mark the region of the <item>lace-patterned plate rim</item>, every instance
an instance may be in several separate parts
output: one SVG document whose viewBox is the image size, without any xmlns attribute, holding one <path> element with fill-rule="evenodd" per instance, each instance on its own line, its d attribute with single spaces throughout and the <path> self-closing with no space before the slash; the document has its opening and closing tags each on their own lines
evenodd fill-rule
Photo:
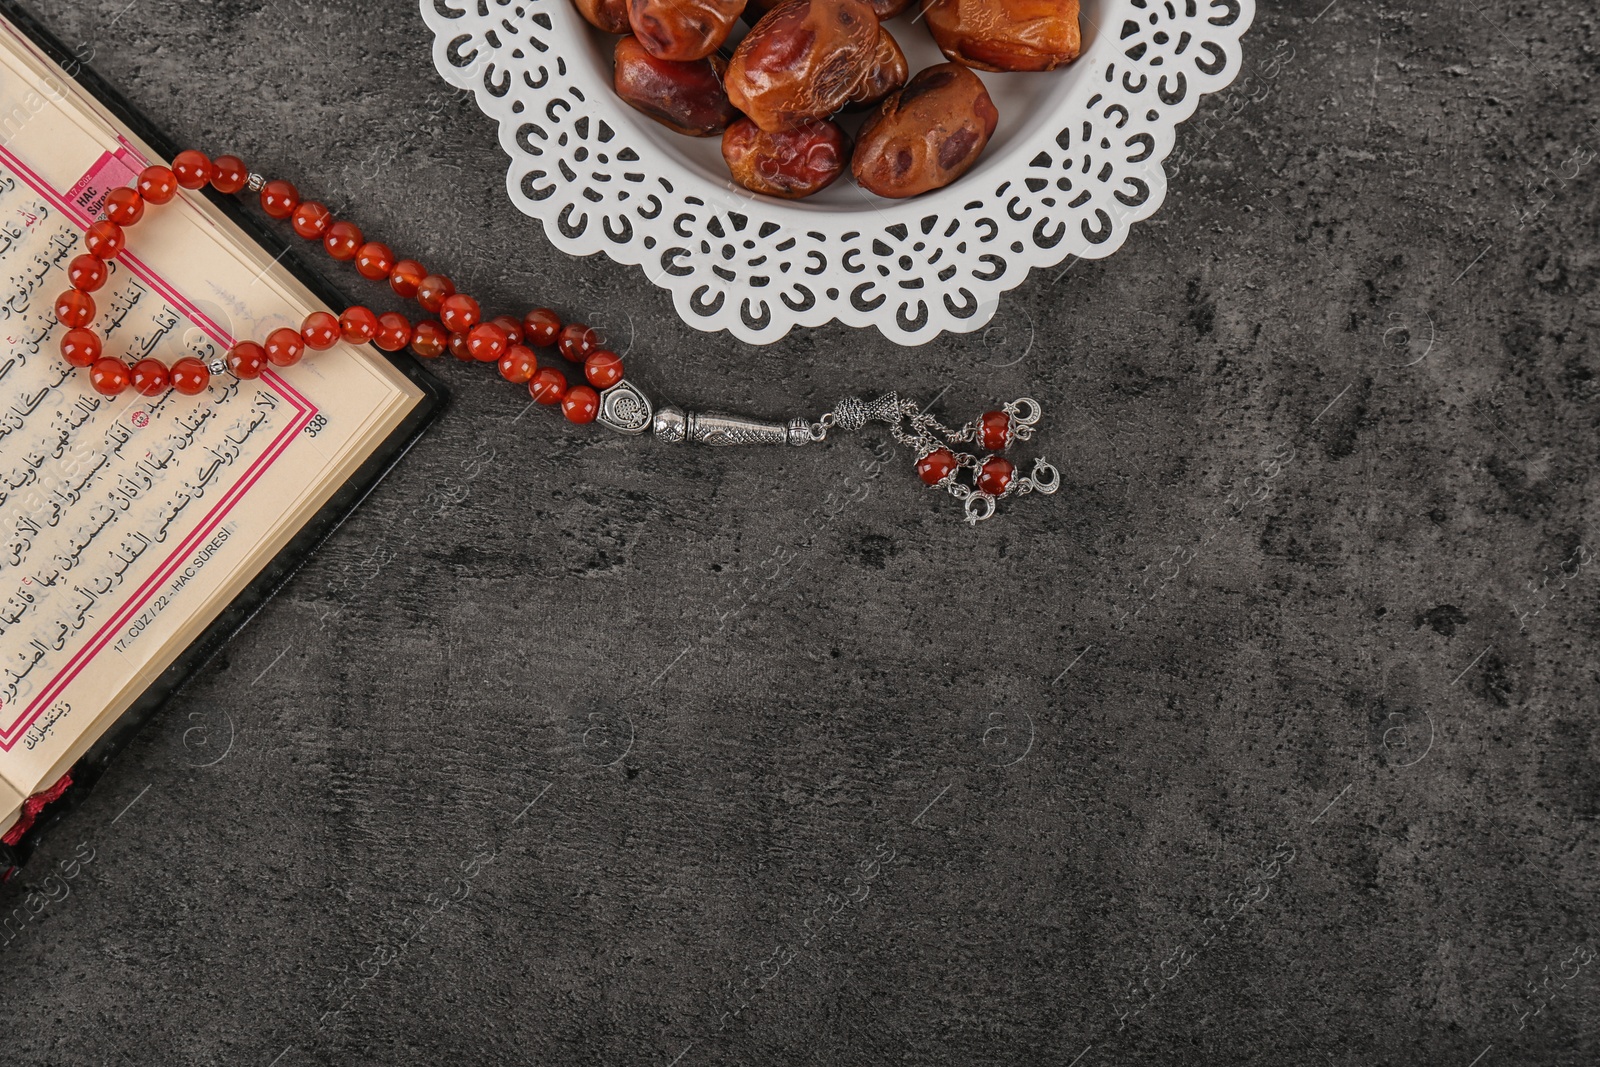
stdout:
<svg viewBox="0 0 1600 1067">
<path fill-rule="evenodd" d="M 1254 19 L 1254 0 L 1083 0 L 1085 51 L 1072 66 L 1048 75 L 983 75 L 1002 113 L 1002 127 L 975 169 L 947 188 L 902 202 L 871 197 L 844 178 L 812 200 L 792 202 L 750 194 L 721 175 L 717 139 L 683 138 L 658 126 L 617 99 L 610 85 L 610 38 L 586 25 L 568 0 L 420 0 L 423 18 L 434 34 L 434 63 L 448 83 L 473 93 L 479 108 L 498 122 L 500 144 L 509 157 L 506 190 L 518 209 L 540 221 L 553 245 L 574 256 L 604 253 L 669 291 L 685 323 L 759 345 L 779 340 L 792 329 L 839 321 L 908 345 L 981 328 L 991 320 L 1004 293 L 1021 284 L 1033 268 L 1052 268 L 1070 256 L 1098 260 L 1121 248 L 1133 223 L 1153 215 L 1166 198 L 1165 162 L 1202 96 L 1225 89 L 1240 72 L 1241 37 Z M 905 17 L 889 23 L 916 69 L 941 59 L 925 31 Z"/>
</svg>

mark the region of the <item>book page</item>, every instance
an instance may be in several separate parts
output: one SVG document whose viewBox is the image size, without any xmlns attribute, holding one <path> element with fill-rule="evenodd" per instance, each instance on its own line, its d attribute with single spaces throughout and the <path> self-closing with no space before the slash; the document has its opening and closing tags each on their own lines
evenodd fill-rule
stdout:
<svg viewBox="0 0 1600 1067">
<path fill-rule="evenodd" d="M 249 382 L 219 374 L 204 394 L 102 397 L 89 388 L 88 373 L 62 360 L 53 300 L 69 286 L 65 269 L 107 190 L 127 183 L 150 160 L 149 149 L 133 139 L 8 27 L 0 54 L 0 522 L 0 781 L 23 797 L 53 783 L 215 617 L 417 404 L 423 394 L 373 350 L 341 345 Z M 150 355 L 168 364 L 188 354 L 209 361 L 235 342 L 299 323 L 322 305 L 217 210 L 192 193 L 149 207 L 94 301 L 106 353 L 130 362 Z"/>
<path fill-rule="evenodd" d="M 0 834 L 4 834 L 8 830 L 17 822 L 20 815 L 24 798 L 17 791 L 4 781 L 0 779 Z"/>
</svg>

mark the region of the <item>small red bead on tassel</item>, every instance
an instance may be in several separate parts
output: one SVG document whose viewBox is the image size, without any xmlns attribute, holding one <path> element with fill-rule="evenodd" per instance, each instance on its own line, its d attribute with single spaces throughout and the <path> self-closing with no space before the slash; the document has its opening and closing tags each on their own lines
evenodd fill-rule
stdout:
<svg viewBox="0 0 1600 1067">
<path fill-rule="evenodd" d="M 977 479 L 977 486 L 980 491 L 996 497 L 1003 496 L 1011 486 L 1015 473 L 1015 466 L 1003 457 L 991 455 L 983 460 L 979 468 Z"/>
<path fill-rule="evenodd" d="M 929 452 L 917 461 L 916 470 L 920 479 L 929 486 L 939 486 L 954 474 L 958 467 L 957 459 L 949 448 L 938 448 Z"/>
<path fill-rule="evenodd" d="M 1010 443 L 1012 438 L 1011 417 L 1006 411 L 989 411 L 981 415 L 978 421 L 977 432 L 978 443 L 988 452 L 998 452 L 1004 450 Z"/>
</svg>

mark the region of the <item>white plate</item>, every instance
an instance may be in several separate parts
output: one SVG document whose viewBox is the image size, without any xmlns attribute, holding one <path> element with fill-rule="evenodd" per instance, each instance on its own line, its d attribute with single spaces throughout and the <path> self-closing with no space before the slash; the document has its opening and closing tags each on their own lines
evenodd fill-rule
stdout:
<svg viewBox="0 0 1600 1067">
<path fill-rule="evenodd" d="M 717 139 L 679 136 L 625 105 L 612 91 L 612 37 L 589 27 L 568 0 L 421 0 L 422 15 L 434 34 L 434 63 L 449 83 L 473 92 L 481 109 L 499 123 L 500 142 L 511 158 L 506 184 L 514 205 L 542 222 L 552 243 L 575 256 L 603 252 L 619 262 L 641 266 L 649 279 L 670 291 L 685 322 L 755 343 L 776 342 L 792 328 L 834 321 L 873 327 L 900 344 L 924 343 L 944 331 L 972 332 L 993 317 L 1001 293 L 1020 284 L 1031 268 L 1054 266 L 1070 255 L 1100 259 L 1120 247 L 1132 222 L 1151 216 L 1166 196 L 1164 161 L 1201 95 L 1223 89 L 1240 71 L 1240 38 L 1254 17 L 1254 0 L 1082 0 L 1083 54 L 1072 66 L 1049 73 L 981 74 L 1001 116 L 996 133 L 977 165 L 953 185 L 909 200 L 886 200 L 867 193 L 845 177 L 811 199 L 795 202 L 752 194 L 730 182 Z M 925 28 L 908 13 L 887 23 L 916 71 L 943 60 Z"/>
</svg>

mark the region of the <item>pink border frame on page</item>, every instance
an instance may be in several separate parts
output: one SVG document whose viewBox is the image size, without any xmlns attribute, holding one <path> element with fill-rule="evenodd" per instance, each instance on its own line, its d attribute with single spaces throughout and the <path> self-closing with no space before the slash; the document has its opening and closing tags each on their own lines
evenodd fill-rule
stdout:
<svg viewBox="0 0 1600 1067">
<path fill-rule="evenodd" d="M 201 521 L 194 531 L 185 538 L 128 600 L 54 676 L 12 724 L 0 730 L 0 751 L 9 752 L 50 704 L 104 648 L 134 613 L 141 609 L 200 541 L 208 536 L 318 412 L 316 406 L 273 372 L 268 370 L 260 380 L 290 404 L 298 414 Z M 125 251 L 120 258 L 130 271 L 182 311 L 224 349 L 231 347 L 235 340 L 136 257 Z M 84 229 L 92 220 L 22 162 L 5 146 L 0 144 L 0 160 L 20 175 L 36 193 Z M 106 152 L 84 177 L 95 174 L 114 156 Z M 117 157 L 126 153 L 143 167 L 145 160 L 124 143 Z"/>
</svg>

